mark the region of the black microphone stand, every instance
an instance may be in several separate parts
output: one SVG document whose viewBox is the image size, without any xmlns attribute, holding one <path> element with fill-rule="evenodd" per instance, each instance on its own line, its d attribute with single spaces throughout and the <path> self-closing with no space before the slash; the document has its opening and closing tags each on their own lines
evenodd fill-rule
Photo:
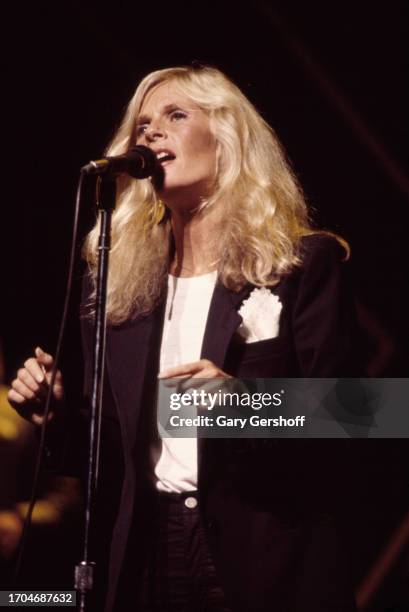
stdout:
<svg viewBox="0 0 409 612">
<path fill-rule="evenodd" d="M 96 296 L 94 329 L 93 368 L 93 377 L 92 388 L 88 470 L 83 547 L 83 559 L 75 568 L 75 588 L 79 593 L 80 600 L 79 611 L 86 612 L 86 603 L 94 586 L 95 561 L 90 560 L 90 551 L 94 526 L 94 520 L 98 479 L 98 473 L 103 382 L 105 355 L 106 323 L 106 300 L 109 253 L 111 246 L 111 221 L 112 213 L 115 207 L 116 193 L 116 181 L 114 177 L 103 175 L 97 179 L 97 207 L 100 212 L 100 232 L 98 246 L 98 264 L 96 284 Z"/>
</svg>

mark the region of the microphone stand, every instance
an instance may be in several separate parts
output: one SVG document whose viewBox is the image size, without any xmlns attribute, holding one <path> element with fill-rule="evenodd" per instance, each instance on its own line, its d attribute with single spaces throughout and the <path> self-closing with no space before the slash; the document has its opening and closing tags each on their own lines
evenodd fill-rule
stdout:
<svg viewBox="0 0 409 612">
<path fill-rule="evenodd" d="M 100 232 L 98 246 L 98 264 L 96 284 L 96 298 L 94 327 L 93 366 L 93 376 L 91 400 L 91 411 L 88 462 L 88 469 L 83 547 L 83 559 L 75 568 L 75 589 L 79 592 L 80 600 L 79 611 L 86 612 L 86 603 L 93 588 L 96 563 L 90 560 L 90 544 L 94 528 L 94 520 L 98 479 L 98 473 L 103 382 L 105 355 L 106 325 L 106 300 L 109 254 L 111 246 L 111 221 L 112 213 L 115 207 L 116 193 L 116 181 L 114 177 L 101 175 L 97 180 L 97 207 L 100 212 Z"/>
</svg>

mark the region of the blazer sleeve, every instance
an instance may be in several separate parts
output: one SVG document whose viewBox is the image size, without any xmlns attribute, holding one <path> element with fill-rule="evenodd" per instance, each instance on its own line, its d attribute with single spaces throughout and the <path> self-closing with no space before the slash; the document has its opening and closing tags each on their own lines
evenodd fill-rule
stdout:
<svg viewBox="0 0 409 612">
<path fill-rule="evenodd" d="M 304 262 L 299 274 L 299 282 L 293 307 L 292 322 L 295 349 L 302 377 L 351 377 L 361 375 L 355 362 L 354 347 L 356 335 L 355 312 L 350 278 L 349 263 L 344 261 L 346 252 L 334 237 L 317 234 L 303 239 Z"/>
</svg>

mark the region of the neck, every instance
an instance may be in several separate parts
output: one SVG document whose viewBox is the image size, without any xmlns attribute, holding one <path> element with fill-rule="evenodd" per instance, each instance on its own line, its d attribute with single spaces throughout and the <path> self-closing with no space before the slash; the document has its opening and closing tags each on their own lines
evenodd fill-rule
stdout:
<svg viewBox="0 0 409 612">
<path fill-rule="evenodd" d="M 219 259 L 219 250 L 221 223 L 220 206 L 209 208 L 205 208 L 197 212 L 189 212 L 177 210 L 172 211 L 172 228 L 175 244 L 175 255 L 170 267 L 170 272 L 176 276 L 198 276 L 216 269 Z"/>
</svg>

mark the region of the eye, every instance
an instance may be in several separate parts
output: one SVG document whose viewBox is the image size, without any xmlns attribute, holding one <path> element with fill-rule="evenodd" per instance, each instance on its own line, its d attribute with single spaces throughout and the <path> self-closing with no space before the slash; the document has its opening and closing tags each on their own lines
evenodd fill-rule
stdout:
<svg viewBox="0 0 409 612">
<path fill-rule="evenodd" d="M 187 117 L 187 113 L 179 109 L 176 109 L 170 112 L 170 117 L 171 121 L 178 121 Z"/>
<path fill-rule="evenodd" d="M 148 124 L 144 123 L 146 124 L 141 124 L 137 126 L 136 131 L 136 136 L 139 137 L 144 134 L 148 126 Z"/>
</svg>

